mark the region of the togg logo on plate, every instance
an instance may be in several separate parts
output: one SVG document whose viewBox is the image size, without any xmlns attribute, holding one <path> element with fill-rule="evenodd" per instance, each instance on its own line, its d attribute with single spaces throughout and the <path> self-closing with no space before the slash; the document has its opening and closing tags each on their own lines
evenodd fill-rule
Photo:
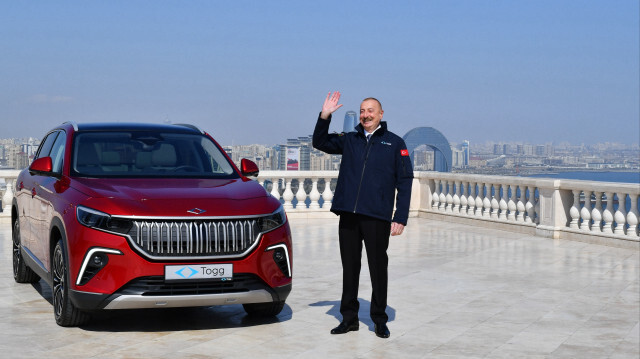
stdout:
<svg viewBox="0 0 640 359">
<path fill-rule="evenodd" d="M 165 266 L 165 280 L 184 280 L 207 279 L 227 281 L 233 279 L 233 263 L 222 263 L 220 264 L 202 264 L 180 265 L 169 265 Z"/>
<path fill-rule="evenodd" d="M 174 273 L 181 277 L 186 279 L 192 277 L 196 274 L 198 273 L 198 271 L 190 267 L 184 267 Z"/>
</svg>

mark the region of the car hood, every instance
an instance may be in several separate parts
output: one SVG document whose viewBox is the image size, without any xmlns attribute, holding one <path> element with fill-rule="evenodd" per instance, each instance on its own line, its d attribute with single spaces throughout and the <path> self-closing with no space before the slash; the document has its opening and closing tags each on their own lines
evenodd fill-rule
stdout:
<svg viewBox="0 0 640 359">
<path fill-rule="evenodd" d="M 114 215 L 133 216 L 231 216 L 269 213 L 277 209 L 279 202 L 274 198 L 257 182 L 240 178 L 235 179 L 97 179 L 82 178 L 75 180 L 74 188 L 89 197 L 83 205 Z"/>
</svg>

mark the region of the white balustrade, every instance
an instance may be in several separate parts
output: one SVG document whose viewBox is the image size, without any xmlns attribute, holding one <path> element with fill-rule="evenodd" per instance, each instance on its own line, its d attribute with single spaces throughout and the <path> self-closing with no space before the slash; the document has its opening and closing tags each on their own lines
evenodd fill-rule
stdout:
<svg viewBox="0 0 640 359">
<path fill-rule="evenodd" d="M 430 172 L 415 172 L 414 190 L 417 195 L 412 196 L 412 201 L 420 201 L 424 203 L 411 204 L 413 216 L 437 215 L 441 219 L 456 217 L 477 225 L 484 223 L 488 225 L 515 226 L 528 228 L 545 230 L 556 234 L 540 233 L 540 235 L 553 235 L 562 238 L 581 238 L 588 236 L 640 242 L 639 231 L 638 198 L 640 191 L 639 185 L 589 181 L 538 179 L 534 178 Z M 325 218 L 320 214 L 329 212 L 334 194 L 330 183 L 337 178 L 338 171 L 262 171 L 257 180 L 269 193 L 282 202 L 289 215 L 319 216 Z M 14 183 L 19 171 L 0 171 L 0 178 L 4 178 L 7 183 L 6 190 L 2 193 L 3 209 L 0 216 L 3 222 L 10 217 L 10 207 L 13 199 L 15 187 Z M 297 191 L 293 193 L 292 182 L 298 181 Z M 320 192 L 321 184 L 324 180 L 324 189 Z M 595 204 L 590 200 L 595 194 Z M 539 191 L 540 199 L 535 196 Z"/>
</svg>

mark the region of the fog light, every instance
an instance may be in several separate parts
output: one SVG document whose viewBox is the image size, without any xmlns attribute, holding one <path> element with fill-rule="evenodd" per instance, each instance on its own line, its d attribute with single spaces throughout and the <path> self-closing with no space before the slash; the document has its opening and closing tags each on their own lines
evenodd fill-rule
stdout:
<svg viewBox="0 0 640 359">
<path fill-rule="evenodd" d="M 93 267 L 103 267 L 106 263 L 106 257 L 105 255 L 100 253 L 101 254 L 95 254 L 92 259 L 92 263 L 91 263 Z"/>
<path fill-rule="evenodd" d="M 292 274 L 291 273 L 291 265 L 288 254 L 288 250 L 285 244 L 279 244 L 267 248 L 267 251 L 272 250 L 273 252 L 273 259 L 276 264 L 282 272 L 287 278 L 291 278 Z"/>
<path fill-rule="evenodd" d="M 279 249 L 274 251 L 274 259 L 276 262 L 280 262 L 284 260 L 285 258 L 285 257 L 284 253 L 282 249 Z"/>
<path fill-rule="evenodd" d="M 85 257 L 76 281 L 76 285 L 84 285 L 90 280 L 102 269 L 108 264 L 109 258 L 107 254 L 118 255 L 123 255 L 119 250 L 104 248 L 92 248 Z"/>
</svg>

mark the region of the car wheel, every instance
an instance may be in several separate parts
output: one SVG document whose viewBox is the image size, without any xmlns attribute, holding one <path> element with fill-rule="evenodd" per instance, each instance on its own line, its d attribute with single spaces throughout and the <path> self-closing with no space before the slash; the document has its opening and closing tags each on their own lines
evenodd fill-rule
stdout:
<svg viewBox="0 0 640 359">
<path fill-rule="evenodd" d="M 55 319 L 57 324 L 64 327 L 77 326 L 86 323 L 89 319 L 88 314 L 77 309 L 71 301 L 69 297 L 68 274 L 68 262 L 65 253 L 62 240 L 58 240 L 53 253 L 53 263 L 52 274 L 53 286 L 52 290 L 53 294 L 53 306 Z"/>
<path fill-rule="evenodd" d="M 21 249 L 21 241 L 20 226 L 19 221 L 17 218 L 14 222 L 12 235 L 13 243 L 13 270 L 14 280 L 18 283 L 34 283 L 39 281 L 39 276 L 30 268 L 25 264 L 22 254 Z"/>
<path fill-rule="evenodd" d="M 285 301 L 279 301 L 275 302 L 261 303 L 243 304 L 244 310 L 251 316 L 259 316 L 263 317 L 270 316 L 274 316 L 280 313 L 284 307 Z"/>
</svg>

